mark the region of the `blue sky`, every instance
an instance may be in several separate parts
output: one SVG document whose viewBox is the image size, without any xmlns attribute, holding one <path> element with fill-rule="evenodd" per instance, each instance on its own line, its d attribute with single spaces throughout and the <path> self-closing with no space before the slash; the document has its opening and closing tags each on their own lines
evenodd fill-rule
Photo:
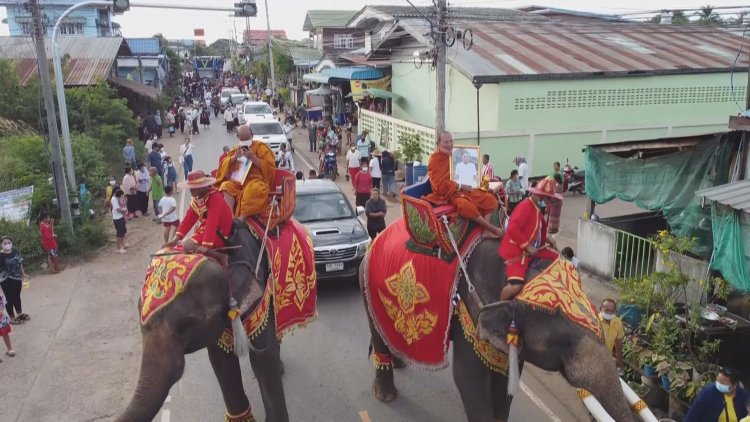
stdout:
<svg viewBox="0 0 750 422">
<path fill-rule="evenodd" d="M 207 12 L 137 8 L 132 8 L 129 12 L 114 19 L 122 25 L 123 34 L 128 37 L 150 36 L 159 32 L 170 38 L 193 38 L 193 28 L 204 28 L 206 33 L 205 39 L 209 43 L 219 38 L 229 38 L 230 32 L 236 26 L 238 35 L 245 29 L 245 20 L 232 18 L 226 12 Z M 737 0 L 626 0 L 618 2 L 606 2 L 594 0 L 453 0 L 448 3 L 455 6 L 498 7 L 512 8 L 529 5 L 542 4 L 546 6 L 613 14 L 649 10 L 676 8 L 696 8 L 709 3 L 714 6 L 732 6 L 744 4 Z M 367 4 L 386 4 L 409 5 L 405 0 L 269 0 L 270 20 L 272 29 L 285 29 L 289 38 L 301 39 L 308 35 L 301 30 L 307 9 L 330 9 L 353 10 L 358 9 Z M 132 0 L 168 4 L 193 5 L 225 5 L 231 7 L 236 0 Z M 258 17 L 250 19 L 250 26 L 254 29 L 265 29 L 266 24 L 263 0 L 257 0 L 259 11 Z M 0 23 L 0 35 L 8 35 L 8 26 Z M 431 1 L 413 0 L 414 5 L 430 5 Z M 5 18 L 4 8 L 0 13 L 0 18 Z"/>
</svg>

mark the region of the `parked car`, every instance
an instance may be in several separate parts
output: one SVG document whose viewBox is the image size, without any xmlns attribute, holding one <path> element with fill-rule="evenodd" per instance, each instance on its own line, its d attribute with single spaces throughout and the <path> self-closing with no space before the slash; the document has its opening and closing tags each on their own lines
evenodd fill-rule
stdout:
<svg viewBox="0 0 750 422">
<path fill-rule="evenodd" d="M 241 94 L 240 90 L 237 88 L 223 88 L 220 93 L 220 100 L 222 108 L 226 108 L 226 107 L 230 102 L 230 98 L 232 94 Z"/>
<path fill-rule="evenodd" d="M 244 103 L 247 99 L 247 95 L 240 93 L 234 93 L 230 95 L 229 104 L 230 104 L 235 107 L 238 108 L 238 113 Z"/>
<path fill-rule="evenodd" d="M 296 182 L 296 205 L 294 217 L 307 228 L 312 238 L 314 250 L 316 269 L 318 280 L 329 279 L 337 279 L 357 277 L 360 265 L 370 242 L 367 231 L 358 217 L 364 214 L 364 207 L 353 207 L 342 191 L 334 182 L 324 179 L 311 179 Z"/>
<path fill-rule="evenodd" d="M 263 102 L 249 101 L 244 103 L 244 104 L 239 111 L 238 116 L 240 123 L 244 124 L 247 118 L 252 118 L 257 120 L 264 119 L 274 119 L 273 112 L 269 104 Z"/>
<path fill-rule="evenodd" d="M 275 154 L 277 154 L 282 143 L 287 143 L 286 135 L 282 126 L 279 121 L 273 119 L 269 120 L 262 118 L 251 118 L 247 123 L 250 127 L 253 133 L 253 138 L 261 140 L 267 143 Z"/>
</svg>

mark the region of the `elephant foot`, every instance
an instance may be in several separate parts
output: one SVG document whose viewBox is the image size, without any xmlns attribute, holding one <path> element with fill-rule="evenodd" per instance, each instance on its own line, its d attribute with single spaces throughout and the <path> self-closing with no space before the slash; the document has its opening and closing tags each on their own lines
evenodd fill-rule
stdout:
<svg viewBox="0 0 750 422">
<path fill-rule="evenodd" d="M 407 365 L 406 364 L 403 360 L 395 357 L 394 358 L 393 356 L 392 361 L 393 368 L 397 369 L 401 369 L 406 368 Z"/>
<path fill-rule="evenodd" d="M 393 382 L 386 382 L 380 381 L 376 378 L 373 384 L 372 390 L 373 394 L 379 401 L 387 403 L 392 401 L 397 398 L 398 392 Z"/>
</svg>

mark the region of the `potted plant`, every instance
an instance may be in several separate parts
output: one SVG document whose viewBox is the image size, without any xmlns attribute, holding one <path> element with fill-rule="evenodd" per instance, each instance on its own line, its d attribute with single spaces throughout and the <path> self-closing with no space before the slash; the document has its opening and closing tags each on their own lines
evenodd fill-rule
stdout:
<svg viewBox="0 0 750 422">
<path fill-rule="evenodd" d="M 396 164 L 396 170 L 395 177 L 396 181 L 400 181 L 405 180 L 405 172 L 403 164 L 401 152 L 397 150 L 393 152 L 393 156 Z"/>
<path fill-rule="evenodd" d="M 398 140 L 398 150 L 399 156 L 405 161 L 406 175 L 406 182 L 407 186 L 414 183 L 413 163 L 417 160 L 421 159 L 424 153 L 422 149 L 420 136 L 416 134 L 402 134 Z"/>
</svg>

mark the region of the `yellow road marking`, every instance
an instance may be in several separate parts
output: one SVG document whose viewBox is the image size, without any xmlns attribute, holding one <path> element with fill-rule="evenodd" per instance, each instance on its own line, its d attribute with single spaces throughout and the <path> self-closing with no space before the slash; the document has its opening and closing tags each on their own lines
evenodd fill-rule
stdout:
<svg viewBox="0 0 750 422">
<path fill-rule="evenodd" d="M 368 414 L 368 412 L 363 410 L 359 412 L 359 417 L 360 415 L 361 422 L 372 422 Z"/>
</svg>

